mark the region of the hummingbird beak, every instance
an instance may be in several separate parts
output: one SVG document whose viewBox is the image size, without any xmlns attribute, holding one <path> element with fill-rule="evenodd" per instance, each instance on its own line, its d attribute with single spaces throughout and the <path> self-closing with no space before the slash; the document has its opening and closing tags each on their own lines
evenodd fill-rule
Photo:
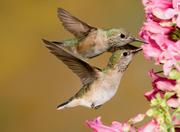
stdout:
<svg viewBox="0 0 180 132">
<path fill-rule="evenodd" d="M 146 44 L 148 44 L 148 43 L 140 39 L 135 38 L 134 41 Z"/>
<path fill-rule="evenodd" d="M 142 51 L 142 48 L 137 48 L 139 49 L 132 50 L 131 53 L 135 54 L 139 52 L 140 51 Z"/>
<path fill-rule="evenodd" d="M 131 38 L 133 42 L 140 42 L 141 43 L 148 44 L 148 43 L 140 39 L 133 37 Z"/>
</svg>

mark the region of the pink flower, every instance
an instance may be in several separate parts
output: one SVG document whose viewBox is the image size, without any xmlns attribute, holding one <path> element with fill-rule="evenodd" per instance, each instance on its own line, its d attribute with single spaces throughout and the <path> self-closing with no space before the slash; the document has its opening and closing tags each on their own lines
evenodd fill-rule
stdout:
<svg viewBox="0 0 180 132">
<path fill-rule="evenodd" d="M 160 132 L 159 126 L 156 120 L 151 120 L 149 123 L 143 126 L 138 129 L 138 132 Z"/>
<path fill-rule="evenodd" d="M 173 25 L 176 24 L 179 28 L 180 26 L 180 0 L 143 0 L 143 3 L 145 7 L 146 17 L 146 21 L 141 29 L 140 34 L 141 38 L 142 38 L 149 44 L 145 44 L 142 46 L 144 53 L 145 57 L 148 59 L 154 59 L 156 62 L 156 64 L 163 64 L 164 75 L 165 73 L 166 77 L 173 68 L 174 68 L 178 70 L 180 73 L 180 33 L 177 35 L 175 41 L 173 38 L 172 33 L 176 30 L 180 31 L 180 29 Z"/>
<path fill-rule="evenodd" d="M 168 79 L 164 77 L 158 76 L 160 75 L 155 74 L 153 70 L 152 69 L 149 73 L 150 77 L 151 77 L 153 82 L 152 83 L 153 87 L 162 91 L 173 91 L 173 89 L 176 84 L 176 80 Z"/>
<path fill-rule="evenodd" d="M 153 15 L 160 19 L 164 20 L 168 20 L 173 18 L 175 16 L 176 12 L 171 8 L 165 9 L 155 8 L 153 11 Z"/>
<path fill-rule="evenodd" d="M 144 25 L 141 30 L 140 34 L 140 36 L 144 38 L 144 39 L 147 39 L 143 37 L 141 34 L 142 33 L 146 32 L 146 35 L 159 34 L 163 34 L 164 35 L 170 32 L 172 28 L 167 27 L 163 27 L 158 23 L 152 20 L 146 20 L 148 21 L 144 23 Z M 150 37 L 149 35 L 148 37 Z"/>
<path fill-rule="evenodd" d="M 132 132 L 136 132 L 135 128 L 131 127 L 128 123 L 121 123 L 114 121 L 113 120 L 112 125 L 108 126 L 102 124 L 101 119 L 99 116 L 98 118 L 91 121 L 86 121 L 87 125 L 94 130 L 92 131 L 95 132 L 122 132 L 127 131 Z"/>
<path fill-rule="evenodd" d="M 162 21 L 167 20 L 171 21 L 173 23 L 175 22 L 179 28 L 180 26 L 180 0 L 171 0 L 173 1 L 167 0 L 143 0 L 143 5 L 144 3 L 146 13 L 148 14 L 150 13 L 157 18 Z"/>
<path fill-rule="evenodd" d="M 172 98 L 167 101 L 168 106 L 175 108 L 176 108 L 180 107 L 180 80 L 178 80 L 177 83 L 174 88 L 173 88 L 176 94 L 176 98 Z M 180 121 L 179 120 L 179 122 L 180 122 Z M 179 124 L 180 126 L 180 123 Z"/>
<path fill-rule="evenodd" d="M 140 122 L 147 116 L 144 114 L 139 114 L 129 120 L 128 122 L 131 124 L 135 124 Z"/>
<path fill-rule="evenodd" d="M 143 4 L 145 7 L 145 9 L 146 13 L 151 12 L 153 12 L 151 11 L 155 8 L 165 9 L 171 7 L 172 7 L 172 2 L 168 0 L 143 0 Z"/>
<path fill-rule="evenodd" d="M 180 0 L 172 0 L 172 8 L 167 8 L 165 12 L 162 14 L 167 15 L 169 15 L 169 19 L 173 19 L 171 20 L 176 23 L 179 28 L 180 26 Z M 162 17 L 162 19 L 166 19 L 166 17 Z M 157 17 L 159 17 L 158 15 Z"/>
<path fill-rule="evenodd" d="M 176 98 L 172 98 L 168 100 L 167 103 L 169 107 L 176 108 L 180 107 L 180 103 L 178 99 Z"/>
<path fill-rule="evenodd" d="M 168 79 L 164 77 L 158 76 L 160 75 L 155 74 L 153 70 L 152 69 L 149 73 L 149 75 L 152 79 L 152 82 L 153 90 L 149 91 L 151 92 L 146 92 L 144 96 L 150 101 L 151 100 L 154 98 L 155 98 L 156 94 L 158 93 L 162 96 L 164 96 L 165 92 L 170 92 L 174 91 L 174 88 L 176 84 L 176 80 Z"/>
</svg>

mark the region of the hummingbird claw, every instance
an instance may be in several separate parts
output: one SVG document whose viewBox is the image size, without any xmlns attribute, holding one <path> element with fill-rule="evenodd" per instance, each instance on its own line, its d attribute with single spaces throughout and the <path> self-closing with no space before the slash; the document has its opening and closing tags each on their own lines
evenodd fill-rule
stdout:
<svg viewBox="0 0 180 132">
<path fill-rule="evenodd" d="M 93 104 L 92 102 L 91 107 L 93 109 L 99 109 L 102 105 L 95 106 L 94 102 Z"/>
<path fill-rule="evenodd" d="M 93 109 L 95 108 L 95 104 L 93 102 L 91 105 L 92 110 Z"/>
<path fill-rule="evenodd" d="M 102 105 L 99 105 L 95 107 L 95 109 L 99 109 Z"/>
</svg>

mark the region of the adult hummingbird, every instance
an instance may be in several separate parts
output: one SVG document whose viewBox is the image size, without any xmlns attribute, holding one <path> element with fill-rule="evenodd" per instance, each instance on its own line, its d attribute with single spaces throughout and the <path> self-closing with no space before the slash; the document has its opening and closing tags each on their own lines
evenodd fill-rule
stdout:
<svg viewBox="0 0 180 132">
<path fill-rule="evenodd" d="M 70 99 L 63 103 L 58 106 L 57 109 L 60 110 L 66 108 L 78 106 L 84 106 L 89 108 L 96 109 L 100 107 L 103 104 L 108 101 L 114 96 L 117 91 L 119 85 L 125 71 L 132 60 L 134 55 L 141 50 L 141 48 L 133 47 L 133 49 L 125 49 L 120 52 L 120 50 L 115 51 L 110 58 L 108 64 L 104 69 L 100 69 L 94 66 L 92 66 L 82 59 L 77 57 L 76 55 L 59 45 L 53 44 L 47 41 L 44 41 L 46 45 L 46 47 L 50 49 L 51 53 L 52 53 L 65 64 L 80 78 L 82 85 L 81 89 L 73 96 Z"/>
<path fill-rule="evenodd" d="M 107 51 L 111 51 L 112 46 L 113 47 L 118 47 L 123 46 L 129 43 L 136 41 L 140 42 L 145 43 L 145 42 L 136 38 L 132 36 L 124 29 L 120 28 L 104 29 L 98 28 L 91 26 L 88 24 L 75 17 L 65 10 L 61 8 L 58 8 L 57 13 L 58 11 L 58 16 L 64 27 L 66 29 L 75 36 L 75 38 L 66 40 L 61 42 L 49 42 L 50 45 L 50 43 L 63 46 L 64 47 L 74 53 L 77 54 L 82 57 L 87 58 L 91 58 L 99 55 Z"/>
</svg>

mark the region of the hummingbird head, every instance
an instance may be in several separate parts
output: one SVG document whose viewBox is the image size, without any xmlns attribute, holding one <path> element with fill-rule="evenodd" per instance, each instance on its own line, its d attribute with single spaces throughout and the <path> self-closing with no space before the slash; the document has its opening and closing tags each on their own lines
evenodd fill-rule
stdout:
<svg viewBox="0 0 180 132">
<path fill-rule="evenodd" d="M 121 54 L 121 56 L 119 60 L 119 65 L 118 63 L 119 67 L 120 72 L 121 71 L 125 71 L 126 70 L 128 66 L 131 62 L 135 54 L 137 54 L 140 50 L 141 52 L 142 48 L 138 48 L 134 49 L 128 50 L 123 50 Z"/>
<path fill-rule="evenodd" d="M 126 70 L 128 66 L 131 62 L 135 54 L 137 54 L 140 50 L 141 52 L 142 48 L 140 48 L 133 46 L 133 49 L 129 49 L 119 50 L 115 51 L 111 57 L 108 65 L 111 67 L 118 66 L 119 70 L 120 71 L 122 72 Z"/>
<path fill-rule="evenodd" d="M 131 35 L 128 31 L 122 28 L 118 29 L 112 29 L 112 31 L 110 31 L 114 34 L 109 37 L 109 43 L 113 46 L 111 47 L 116 47 L 123 46 L 129 43 L 136 42 L 147 43 L 145 42 L 144 41 L 132 36 Z"/>
</svg>

